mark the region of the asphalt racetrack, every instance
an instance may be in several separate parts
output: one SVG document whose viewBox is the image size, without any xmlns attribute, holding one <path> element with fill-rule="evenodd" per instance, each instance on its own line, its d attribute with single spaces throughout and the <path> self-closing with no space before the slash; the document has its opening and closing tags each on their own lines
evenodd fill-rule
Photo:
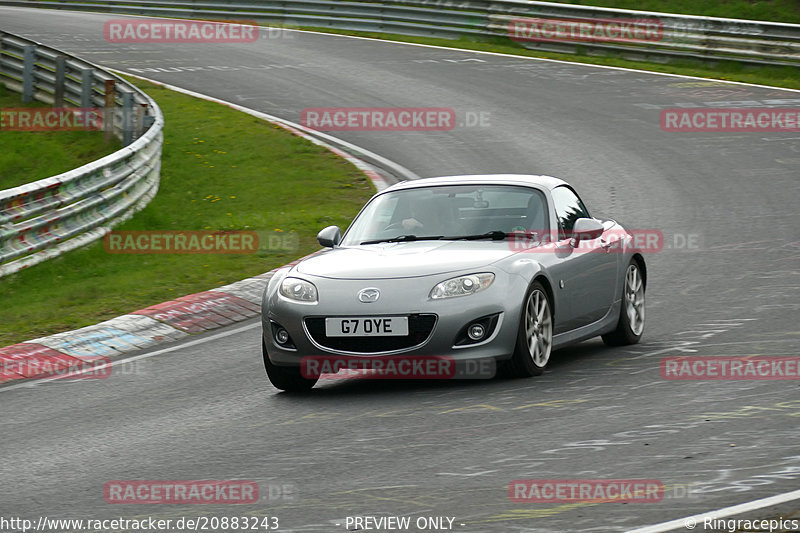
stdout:
<svg viewBox="0 0 800 533">
<path fill-rule="evenodd" d="M 112 44 L 102 36 L 106 15 L 0 7 L 0 27 L 99 63 L 299 122 L 303 109 L 315 107 L 441 107 L 454 109 L 459 124 L 449 132 L 332 132 L 425 176 L 507 172 L 555 175 L 573 183 L 594 215 L 607 215 L 629 228 L 660 229 L 665 235 L 664 250 L 648 255 L 647 325 L 641 345 L 608 349 L 598 338 L 555 353 L 547 374 L 535 379 L 443 382 L 328 381 L 304 396 L 281 394 L 266 380 L 260 354 L 260 326 L 255 320 L 187 340 L 130 363 L 136 371 L 113 374 L 111 379 L 45 383 L 0 389 L 0 516 L 79 518 L 225 516 L 278 517 L 283 532 L 345 532 L 347 516 L 451 517 L 454 532 L 624 531 L 796 490 L 800 485 L 800 388 L 792 380 L 676 381 L 662 379 L 658 364 L 664 356 L 797 356 L 800 241 L 797 206 L 800 169 L 800 134 L 664 132 L 659 123 L 660 109 L 674 107 L 799 106 L 800 92 L 595 67 L 309 33 L 262 30 L 262 40 L 239 44 Z M 255 480 L 260 486 L 260 502 L 240 505 L 114 505 L 105 502 L 102 488 L 112 480 L 230 480 Z M 508 484 L 517 479 L 643 479 L 663 482 L 665 496 L 658 502 L 515 503 L 509 499 Z M 787 516 L 799 507 L 793 503 L 746 513 L 740 517 Z"/>
</svg>

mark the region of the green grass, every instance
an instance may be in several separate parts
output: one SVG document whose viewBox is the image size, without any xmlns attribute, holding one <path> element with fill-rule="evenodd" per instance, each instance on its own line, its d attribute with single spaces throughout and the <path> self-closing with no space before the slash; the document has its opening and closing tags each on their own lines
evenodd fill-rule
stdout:
<svg viewBox="0 0 800 533">
<path fill-rule="evenodd" d="M 800 68 L 785 66 L 753 66 L 731 61 L 717 61 L 713 62 L 696 60 L 690 58 L 678 60 L 665 64 L 623 59 L 609 54 L 605 56 L 548 52 L 526 49 L 521 45 L 508 39 L 499 37 L 488 37 L 479 42 L 473 41 L 463 38 L 457 40 L 379 33 L 304 27 L 303 29 L 329 33 L 367 37 L 379 39 L 464 49 L 519 55 L 530 57 L 636 69 L 665 73 L 766 85 L 796 89 L 800 89 Z"/>
<path fill-rule="evenodd" d="M 65 172 L 93 161 L 114 152 L 121 147 L 121 143 L 115 138 L 107 143 L 103 141 L 103 133 L 94 131 L 50 132 L 0 131 L 0 190 L 10 188 Z M 40 103 L 22 103 L 21 96 L 8 90 L 0 84 L 0 109 L 15 108 L 50 107 Z"/>
<path fill-rule="evenodd" d="M 144 210 L 116 230 L 246 230 L 267 231 L 277 235 L 296 235 L 300 244 L 297 250 L 273 250 L 240 255 L 135 255 L 106 253 L 102 243 L 96 243 L 0 280 L 0 346 L 83 326 L 190 293 L 202 291 L 270 270 L 320 248 L 314 237 L 320 228 L 334 223 L 344 228 L 375 189 L 360 171 L 328 151 L 268 123 L 231 109 L 140 82 L 135 82 L 158 101 L 166 117 L 165 138 L 159 194 Z"/>
<path fill-rule="evenodd" d="M 796 0 L 558 0 L 565 3 L 617 8 L 718 17 L 794 23 L 800 23 L 800 3 Z"/>
</svg>

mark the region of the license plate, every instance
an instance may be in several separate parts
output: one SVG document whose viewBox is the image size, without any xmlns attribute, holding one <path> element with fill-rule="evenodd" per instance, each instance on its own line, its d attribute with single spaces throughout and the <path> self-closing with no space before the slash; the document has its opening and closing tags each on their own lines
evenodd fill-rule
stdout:
<svg viewBox="0 0 800 533">
<path fill-rule="evenodd" d="M 349 317 L 345 318 L 325 318 L 326 336 L 331 337 L 352 337 L 375 336 L 404 336 L 408 335 L 408 317 Z"/>
</svg>

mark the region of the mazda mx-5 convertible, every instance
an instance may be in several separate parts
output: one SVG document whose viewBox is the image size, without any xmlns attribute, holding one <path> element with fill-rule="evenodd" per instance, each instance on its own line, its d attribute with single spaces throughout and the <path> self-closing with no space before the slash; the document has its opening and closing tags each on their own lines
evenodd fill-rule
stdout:
<svg viewBox="0 0 800 533">
<path fill-rule="evenodd" d="M 312 388 L 320 375 L 300 366 L 310 358 L 352 358 L 360 360 L 445 359 L 462 364 L 490 360 L 506 375 L 521 377 L 541 375 L 556 348 L 600 335 L 607 345 L 637 344 L 644 329 L 646 270 L 643 256 L 632 234 L 613 221 L 592 218 L 575 190 L 559 178 L 528 175 L 471 175 L 421 179 L 399 183 L 373 196 L 343 235 L 335 225 L 321 230 L 317 239 L 326 249 L 276 273 L 270 280 L 262 301 L 263 357 L 268 377 L 275 387 L 292 392 Z"/>
</svg>

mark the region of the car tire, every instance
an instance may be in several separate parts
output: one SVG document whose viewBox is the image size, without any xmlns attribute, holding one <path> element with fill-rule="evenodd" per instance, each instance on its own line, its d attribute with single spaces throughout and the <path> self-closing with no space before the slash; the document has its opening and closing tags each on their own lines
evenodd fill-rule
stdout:
<svg viewBox="0 0 800 533">
<path fill-rule="evenodd" d="M 264 364 L 267 376 L 274 387 L 289 392 L 304 392 L 310 390 L 317 382 L 319 378 L 307 378 L 302 375 L 300 367 L 290 366 L 279 366 L 272 363 L 270 359 L 263 341 L 262 342 L 262 349 Z"/>
<path fill-rule="evenodd" d="M 608 346 L 619 346 L 635 344 L 640 341 L 645 326 L 645 280 L 642 275 L 641 268 L 636 260 L 632 259 L 626 270 L 623 286 L 620 314 L 615 331 L 602 335 L 603 342 Z"/>
<path fill-rule="evenodd" d="M 544 371 L 552 353 L 553 323 L 552 306 L 547 292 L 542 284 L 538 282 L 533 282 L 527 291 L 523 303 L 515 348 L 513 355 L 505 364 L 505 375 L 521 378 L 541 375 Z"/>
</svg>

